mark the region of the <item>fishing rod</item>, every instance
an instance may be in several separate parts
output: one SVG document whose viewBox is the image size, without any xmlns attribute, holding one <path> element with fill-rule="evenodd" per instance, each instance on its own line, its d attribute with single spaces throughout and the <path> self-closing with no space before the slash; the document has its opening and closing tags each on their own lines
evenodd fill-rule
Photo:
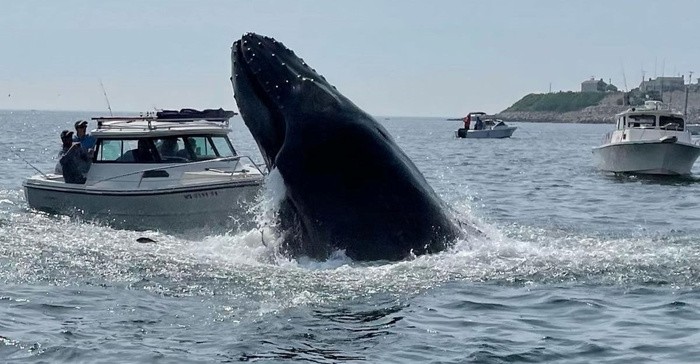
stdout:
<svg viewBox="0 0 700 364">
<path fill-rule="evenodd" d="M 10 151 L 19 158 L 32 168 L 38 172 L 44 177 L 46 178 L 47 176 L 45 173 L 40 170 L 35 166 L 24 158 L 14 150 L 15 149 L 10 148 Z"/>
<path fill-rule="evenodd" d="M 113 116 L 111 107 L 106 91 L 101 79 L 99 81 L 104 95 L 107 103 L 108 109 L 110 113 L 110 116 Z"/>
</svg>

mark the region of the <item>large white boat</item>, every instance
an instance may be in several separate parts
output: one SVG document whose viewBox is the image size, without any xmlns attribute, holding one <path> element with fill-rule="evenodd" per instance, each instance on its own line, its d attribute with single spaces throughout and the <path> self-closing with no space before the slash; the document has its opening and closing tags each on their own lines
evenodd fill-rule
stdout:
<svg viewBox="0 0 700 364">
<path fill-rule="evenodd" d="M 84 184 L 66 183 L 62 175 L 46 173 L 29 177 L 23 184 L 28 204 L 32 208 L 51 213 L 80 216 L 87 219 L 96 219 L 113 225 L 135 229 L 182 228 L 221 224 L 243 217 L 263 182 L 264 174 L 250 157 L 238 155 L 229 140 L 229 119 L 235 113 L 219 109 L 200 111 L 185 109 L 181 111 L 167 111 L 135 117 L 96 117 L 97 128 L 90 133 L 97 139 L 92 161 Z"/>
<path fill-rule="evenodd" d="M 456 132 L 456 137 L 461 138 L 510 138 L 517 127 L 509 127 L 506 123 L 499 119 L 485 118 L 481 120 L 486 114 L 482 112 L 470 112 L 463 120 L 465 123 L 464 128 L 459 128 Z M 472 123 L 474 123 L 474 128 L 470 127 Z"/>
<path fill-rule="evenodd" d="M 667 109 L 658 101 L 647 101 L 643 107 L 634 107 L 616 115 L 616 130 L 608 133 L 604 136 L 602 145 L 593 149 L 593 154 L 599 169 L 610 172 L 670 175 L 689 175 L 693 165 L 700 154 L 700 147 L 692 141 L 691 134 L 685 127 L 683 114 Z"/>
</svg>

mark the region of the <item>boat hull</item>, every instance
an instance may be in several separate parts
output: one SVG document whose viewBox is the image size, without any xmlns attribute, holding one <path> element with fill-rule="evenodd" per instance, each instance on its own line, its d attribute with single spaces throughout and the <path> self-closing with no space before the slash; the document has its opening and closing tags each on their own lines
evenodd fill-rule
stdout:
<svg viewBox="0 0 700 364">
<path fill-rule="evenodd" d="M 635 142 L 607 144 L 593 149 L 594 157 L 598 168 L 604 171 L 619 173 L 632 173 L 666 175 L 689 175 L 693 165 L 700 154 L 700 147 L 692 144 L 680 143 L 673 143 L 658 141 L 651 142 Z"/>
<path fill-rule="evenodd" d="M 253 220 L 248 211 L 262 183 L 262 179 L 245 181 L 235 181 L 224 183 L 153 190 L 98 190 L 83 186 L 60 183 L 53 186 L 30 180 L 24 183 L 25 194 L 29 206 L 37 210 L 55 214 L 75 216 L 88 220 L 97 220 L 116 227 L 138 230 L 158 229 L 179 230 L 208 226 L 238 225 L 242 227 Z"/>
<path fill-rule="evenodd" d="M 513 133 L 518 127 L 503 127 L 501 128 L 488 129 L 480 130 L 467 130 L 462 128 L 458 129 L 457 133 L 457 137 L 462 138 L 507 138 L 511 137 Z"/>
</svg>

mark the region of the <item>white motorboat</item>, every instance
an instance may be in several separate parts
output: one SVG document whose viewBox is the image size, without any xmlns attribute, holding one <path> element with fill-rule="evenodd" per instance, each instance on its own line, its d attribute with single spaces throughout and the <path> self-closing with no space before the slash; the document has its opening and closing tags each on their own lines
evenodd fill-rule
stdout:
<svg viewBox="0 0 700 364">
<path fill-rule="evenodd" d="M 686 129 L 693 135 L 700 135 L 700 124 L 698 123 L 694 123 L 692 124 L 686 124 Z"/>
<path fill-rule="evenodd" d="M 48 173 L 32 176 L 23 182 L 28 205 L 32 208 L 51 213 L 80 216 L 87 219 L 96 219 L 110 224 L 139 230 L 168 227 L 184 228 L 197 226 L 218 225 L 243 217 L 263 182 L 264 172 L 247 156 L 238 155 L 229 140 L 229 120 L 235 113 L 219 109 L 199 111 L 184 108 L 181 112 L 167 111 L 135 117 L 96 117 L 97 128 L 90 133 L 97 139 L 92 162 L 84 184 L 66 183 L 62 175 Z"/>
<path fill-rule="evenodd" d="M 456 137 L 461 138 L 510 138 L 517 127 L 509 127 L 506 123 L 499 119 L 489 119 L 480 120 L 486 114 L 482 112 L 471 112 L 463 119 L 465 122 L 465 127 L 457 130 Z M 474 122 L 474 128 L 470 127 L 472 122 Z"/>
<path fill-rule="evenodd" d="M 643 107 L 630 108 L 626 111 L 616 115 L 616 130 L 608 133 L 604 136 L 602 145 L 593 149 L 593 154 L 599 169 L 610 172 L 670 175 L 689 175 L 693 165 L 700 154 L 700 147 L 692 141 L 691 134 L 685 127 L 683 114 L 667 109 L 658 101 L 647 101 Z"/>
</svg>

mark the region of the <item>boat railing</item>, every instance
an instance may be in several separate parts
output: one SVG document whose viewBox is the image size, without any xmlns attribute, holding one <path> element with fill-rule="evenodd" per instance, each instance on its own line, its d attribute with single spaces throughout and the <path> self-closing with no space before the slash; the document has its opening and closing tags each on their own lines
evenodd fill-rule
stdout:
<svg viewBox="0 0 700 364">
<path fill-rule="evenodd" d="M 229 129 L 229 120 L 224 118 L 196 119 L 166 119 L 150 117 L 136 117 L 130 118 L 112 117 L 91 118 L 97 121 L 97 130 L 143 130 L 145 126 L 149 130 L 168 130 L 182 128 L 191 128 L 194 122 L 200 122 L 200 125 L 215 126 L 224 129 Z M 146 126 L 142 123 L 133 124 L 139 121 L 146 122 Z"/>
<path fill-rule="evenodd" d="M 142 181 L 144 173 L 155 171 L 161 171 L 205 164 L 210 164 L 216 162 L 236 161 L 232 172 L 229 172 L 216 169 L 205 168 L 204 170 L 214 171 L 224 173 L 230 173 L 232 178 L 236 171 L 235 169 L 240 165 L 242 159 L 247 159 L 254 168 L 262 175 L 266 175 L 266 172 L 262 170 L 258 164 L 254 162 L 250 156 L 245 155 L 241 156 L 226 157 L 207 160 L 173 164 L 167 164 L 159 165 L 158 167 L 146 168 L 131 172 L 115 176 L 111 176 L 91 183 L 92 186 L 115 179 L 141 174 L 138 185 L 139 187 Z"/>
</svg>

